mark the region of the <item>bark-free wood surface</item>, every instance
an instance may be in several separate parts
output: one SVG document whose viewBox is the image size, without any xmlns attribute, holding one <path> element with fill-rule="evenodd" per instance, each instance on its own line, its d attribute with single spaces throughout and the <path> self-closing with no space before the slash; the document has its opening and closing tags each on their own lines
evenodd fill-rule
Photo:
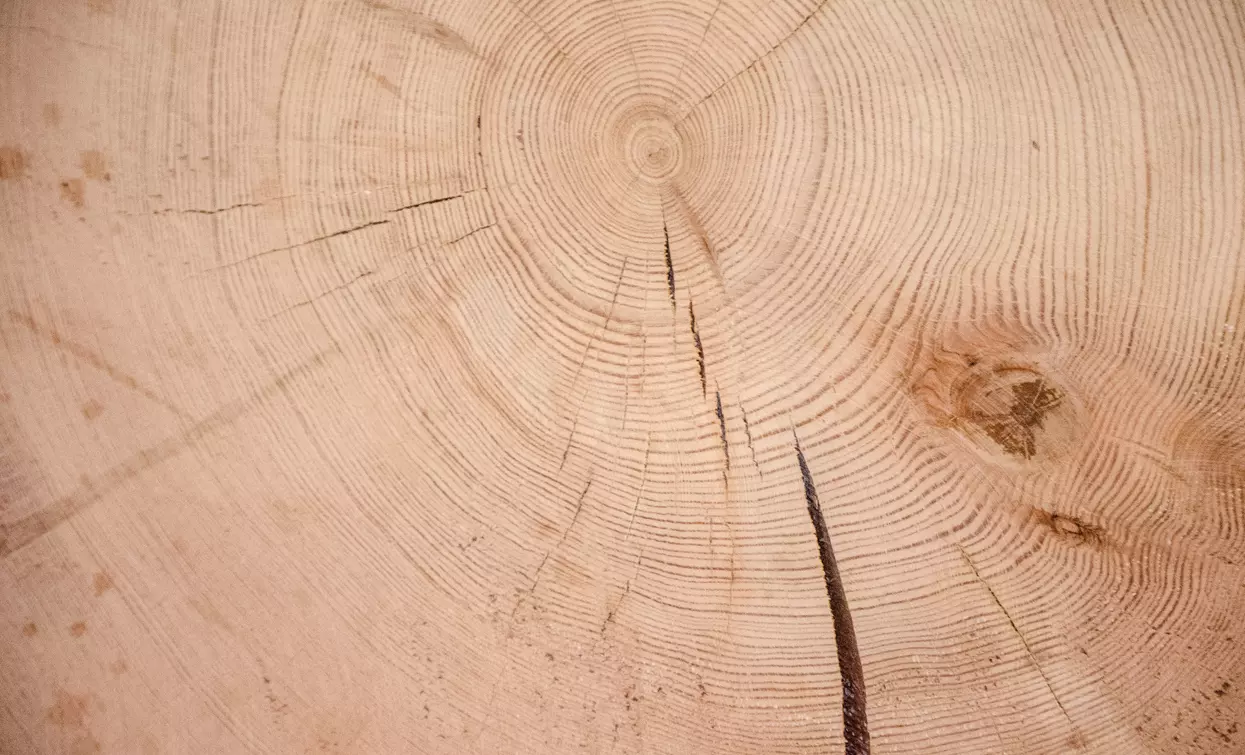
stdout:
<svg viewBox="0 0 1245 755">
<path fill-rule="evenodd" d="M 1245 752 L 1245 117 L 1245 7 L 1227 0 L 10 0 L 0 5 L 0 743 L 3 753 L 564 753 L 1221 754 Z"/>
</svg>

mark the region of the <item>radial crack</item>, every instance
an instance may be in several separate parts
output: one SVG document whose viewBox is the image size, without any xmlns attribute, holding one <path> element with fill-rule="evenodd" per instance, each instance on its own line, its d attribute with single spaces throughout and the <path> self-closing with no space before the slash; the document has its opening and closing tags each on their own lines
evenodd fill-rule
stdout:
<svg viewBox="0 0 1245 755">
<path fill-rule="evenodd" d="M 376 272 L 371 269 L 357 275 L 351 279 L 339 285 L 330 288 L 318 294 L 307 299 L 286 307 L 258 321 L 262 324 L 289 312 L 311 304 L 321 299 L 334 293 L 345 289 L 351 286 L 356 282 L 372 275 Z"/>
<path fill-rule="evenodd" d="M 601 329 L 592 336 L 580 360 L 571 384 L 570 394 L 574 395 L 575 389 L 589 354 L 595 342 L 604 332 L 608 331 L 614 309 L 630 258 L 624 258 L 611 300 L 604 324 Z M 579 414 L 582 409 L 582 401 L 576 407 L 571 431 L 558 468 L 559 472 L 564 467 L 574 440 Z"/>
<path fill-rule="evenodd" d="M 457 194 L 449 196 L 426 200 L 402 206 L 389 211 L 391 213 L 396 213 L 404 211 L 445 202 L 455 199 L 462 198 L 465 194 Z"/>
<path fill-rule="evenodd" d="M 536 570 L 529 588 L 525 591 L 525 595 L 516 602 L 511 614 L 512 621 L 523 603 L 523 599 L 534 594 L 538 587 L 542 577 L 544 569 L 551 555 L 559 551 L 567 539 L 575 525 L 581 512 L 588 493 L 591 487 L 592 481 L 591 476 L 578 498 L 571 522 L 562 533 L 556 544 L 545 554 Z"/>
<path fill-rule="evenodd" d="M 683 74 L 689 61 L 698 57 L 703 46 L 708 32 L 711 27 L 716 16 L 722 5 L 722 0 L 718 0 L 702 31 L 701 35 L 696 47 L 691 55 L 684 57 L 672 88 L 676 89 L 681 82 Z"/>
<path fill-rule="evenodd" d="M 639 505 L 643 496 L 646 483 L 651 445 L 652 435 L 651 430 L 647 435 L 640 484 L 631 514 L 626 535 L 624 541 L 629 540 L 631 535 Z"/>
<path fill-rule="evenodd" d="M 797 438 L 795 444 L 809 514 L 816 536 L 835 633 L 835 641 L 842 687 L 843 729 L 846 755 L 867 755 L 870 751 L 870 737 L 867 723 L 865 681 L 854 628 L 843 584 L 812 476 Z"/>
<path fill-rule="evenodd" d="M 741 402 L 739 406 L 744 426 L 746 440 L 752 461 L 762 479 L 764 478 L 763 471 L 758 464 L 749 421 L 747 417 L 746 410 Z"/>
<path fill-rule="evenodd" d="M 729 84 L 751 70 L 758 64 L 772 54 L 780 47 L 788 41 L 806 25 L 816 15 L 828 4 L 829 0 L 822 0 L 796 27 L 750 64 L 724 81 L 686 110 L 676 123 L 681 122 L 694 110 L 702 104 L 713 97 Z"/>
<path fill-rule="evenodd" d="M 279 252 L 288 251 L 330 239 L 350 234 L 367 228 L 392 223 L 389 219 L 366 222 L 360 225 L 317 237 L 309 240 L 286 246 L 267 250 L 237 260 L 207 268 L 202 272 L 210 272 L 233 267 L 263 257 Z"/>
<path fill-rule="evenodd" d="M 700 383 L 702 387 L 702 397 L 707 397 L 707 384 L 705 358 L 702 340 L 698 328 L 695 314 L 693 301 L 689 297 L 689 311 L 690 327 L 697 352 L 697 359 Z"/>
<path fill-rule="evenodd" d="M 166 209 L 153 211 L 152 215 L 161 215 L 170 213 L 187 214 L 213 215 L 236 209 L 262 207 L 262 203 L 246 202 L 213 209 L 200 209 L 196 208 L 184 209 Z"/>
<path fill-rule="evenodd" d="M 497 223 L 491 223 L 472 230 L 462 235 L 448 241 L 443 244 L 442 247 L 450 246 L 466 239 L 467 238 L 485 230 L 496 227 Z"/>
</svg>

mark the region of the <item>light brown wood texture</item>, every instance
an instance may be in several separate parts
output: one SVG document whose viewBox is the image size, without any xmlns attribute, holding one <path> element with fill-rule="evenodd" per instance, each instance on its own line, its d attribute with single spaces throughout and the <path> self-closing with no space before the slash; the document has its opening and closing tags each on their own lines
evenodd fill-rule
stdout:
<svg viewBox="0 0 1245 755">
<path fill-rule="evenodd" d="M 1245 5 L 1235 0 L 7 0 L 0 4 L 0 744 L 2 753 L 500 753 L 1105 755 L 1245 753 Z"/>
</svg>

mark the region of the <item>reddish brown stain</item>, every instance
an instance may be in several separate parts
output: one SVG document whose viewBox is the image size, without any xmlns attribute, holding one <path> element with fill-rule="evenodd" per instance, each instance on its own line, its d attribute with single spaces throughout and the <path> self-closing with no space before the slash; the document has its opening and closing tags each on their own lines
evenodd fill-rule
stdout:
<svg viewBox="0 0 1245 755">
<path fill-rule="evenodd" d="M 104 405 L 93 399 L 82 405 L 81 410 L 84 417 L 88 420 L 93 420 L 99 416 L 104 410 Z"/>
<path fill-rule="evenodd" d="M 1059 369 L 1059 359 L 1047 363 L 1048 346 L 1022 327 L 997 314 L 981 324 L 929 328 L 915 339 L 905 367 L 912 399 L 936 428 L 954 431 L 978 457 L 991 464 L 1016 471 L 1034 468 L 1027 463 L 1039 458 L 1049 461 L 1068 455 L 1086 435 L 1084 396 L 1070 389 Z"/>
<path fill-rule="evenodd" d="M 85 177 L 89 179 L 107 181 L 111 181 L 111 176 L 107 169 L 106 159 L 102 153 L 96 150 L 89 150 L 81 152 L 81 168 Z"/>
<path fill-rule="evenodd" d="M 207 598 L 197 599 L 193 598 L 189 600 L 190 604 L 195 610 L 205 621 L 226 631 L 233 632 L 233 627 L 214 605 Z"/>
<path fill-rule="evenodd" d="M 363 5 L 381 13 L 397 26 L 418 35 L 427 37 L 446 49 L 455 50 L 472 55 L 478 55 L 468 42 L 460 35 L 449 27 L 413 10 L 397 7 L 381 0 L 362 0 Z"/>
<path fill-rule="evenodd" d="M 27 168 L 27 156 L 23 151 L 14 146 L 0 146 L 0 180 L 14 180 L 24 176 Z"/>
<path fill-rule="evenodd" d="M 87 0 L 87 6 L 90 11 L 94 13 L 111 14 L 114 7 L 113 0 Z"/>
<path fill-rule="evenodd" d="M 71 746 L 69 751 L 70 755 L 88 755 L 101 752 L 101 745 L 93 736 L 88 735 L 74 741 Z"/>
<path fill-rule="evenodd" d="M 1062 393 L 1039 378 L 1034 380 L 1012 384 L 1010 405 L 1003 412 L 972 412 L 965 418 L 980 426 L 985 433 L 1009 454 L 1030 460 L 1036 453 L 1036 431 L 1041 429 L 1045 415 L 1060 404 L 1063 398 Z"/>
<path fill-rule="evenodd" d="M 1040 508 L 1033 508 L 1033 518 L 1038 524 L 1048 529 L 1057 536 L 1080 543 L 1100 545 L 1106 542 L 1106 532 L 1104 528 L 1086 522 L 1078 517 L 1051 512 Z"/>
<path fill-rule="evenodd" d="M 72 204 L 78 208 L 82 208 L 85 203 L 85 185 L 83 179 L 75 178 L 63 180 L 60 184 L 62 199 Z"/>
<path fill-rule="evenodd" d="M 83 636 L 87 631 L 87 625 L 85 621 L 79 621 L 72 624 L 69 629 L 70 635 L 76 638 Z"/>
<path fill-rule="evenodd" d="M 84 724 L 89 701 L 89 695 L 74 695 L 62 689 L 59 693 L 57 701 L 46 710 L 46 718 L 50 723 L 65 728 L 81 728 Z"/>
<path fill-rule="evenodd" d="M 23 636 L 32 637 L 38 633 L 38 627 L 34 622 L 30 622 L 23 626 L 22 632 Z"/>
<path fill-rule="evenodd" d="M 360 66 L 361 71 L 375 82 L 383 89 L 398 97 L 401 96 L 400 89 L 385 75 L 374 71 L 365 63 Z"/>
<path fill-rule="evenodd" d="M 42 108 L 42 115 L 45 124 L 52 127 L 59 125 L 61 121 L 61 113 L 59 107 L 54 103 L 45 103 Z"/>
<path fill-rule="evenodd" d="M 128 663 L 123 659 L 118 659 L 109 665 L 110 670 L 116 675 L 120 676 L 128 671 Z"/>
<path fill-rule="evenodd" d="M 698 239 L 706 260 L 715 278 L 721 287 L 725 289 L 725 283 L 718 254 L 710 239 L 708 232 L 701 217 L 693 208 L 677 185 L 671 190 L 673 196 L 678 203 L 691 229 Z"/>
<path fill-rule="evenodd" d="M 1199 416 L 1187 423 L 1178 436 L 1174 454 L 1180 465 L 1189 470 L 1189 476 L 1198 479 L 1204 486 L 1221 491 L 1238 491 L 1245 487 L 1245 435 L 1240 429 L 1245 423 L 1240 415 L 1234 412 L 1229 412 L 1211 417 Z"/>
<path fill-rule="evenodd" d="M 114 588 L 114 583 L 111 577 L 105 572 L 99 572 L 94 575 L 93 584 L 95 594 L 97 597 L 101 596 L 110 589 Z"/>
</svg>

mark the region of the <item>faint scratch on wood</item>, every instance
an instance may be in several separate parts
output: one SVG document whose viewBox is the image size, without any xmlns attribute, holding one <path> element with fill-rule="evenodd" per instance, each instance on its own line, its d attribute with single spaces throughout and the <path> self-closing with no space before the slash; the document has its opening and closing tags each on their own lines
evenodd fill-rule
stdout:
<svg viewBox="0 0 1245 755">
<path fill-rule="evenodd" d="M 590 339 L 578 364 L 568 395 L 573 396 L 582 371 L 593 346 L 600 337 L 607 331 L 612 320 L 615 306 L 630 258 L 624 258 L 607 313 L 604 324 Z M 559 464 L 558 471 L 563 470 L 573 443 L 580 413 L 584 402 L 581 401 L 577 403 L 570 433 Z"/>
<path fill-rule="evenodd" d="M 1030 662 L 1044 682 L 1054 701 L 1070 724 L 1075 730 L 1075 724 L 1056 693 L 1049 679 L 1040 665 L 1027 640 L 991 586 L 982 576 L 974 563 L 963 548 L 957 544 L 956 547 L 964 561 L 971 571 L 974 577 L 985 589 L 994 603 L 1003 614 L 1015 634 L 1019 640 Z"/>
<path fill-rule="evenodd" d="M 366 62 L 360 64 L 360 71 L 370 78 L 380 87 L 399 99 L 403 99 L 399 87 L 392 82 L 388 77 L 371 69 Z"/>
<path fill-rule="evenodd" d="M 179 408 L 139 382 L 136 377 L 114 365 L 94 351 L 78 343 L 67 340 L 53 327 L 43 326 L 27 315 L 9 309 L 10 318 L 60 350 L 102 372 L 115 382 L 140 395 L 152 402 L 166 409 L 181 419 L 189 421 L 191 417 Z"/>
<path fill-rule="evenodd" d="M 625 542 L 630 539 L 639 505 L 643 496 L 646 483 L 652 435 L 650 430 L 646 437 L 646 443 L 640 484 L 630 517 L 627 533 L 623 541 Z"/>
<path fill-rule="evenodd" d="M 42 509 L 12 523 L 0 526 L 0 559 L 37 540 L 98 502 L 127 482 L 155 466 L 175 457 L 204 438 L 231 425 L 249 411 L 286 390 L 290 382 L 325 366 L 328 357 L 341 352 L 334 348 L 319 353 L 280 376 L 249 396 L 234 401 L 215 411 L 185 431 L 141 450 L 93 479 L 85 476 L 76 491 L 47 505 Z"/>
</svg>

